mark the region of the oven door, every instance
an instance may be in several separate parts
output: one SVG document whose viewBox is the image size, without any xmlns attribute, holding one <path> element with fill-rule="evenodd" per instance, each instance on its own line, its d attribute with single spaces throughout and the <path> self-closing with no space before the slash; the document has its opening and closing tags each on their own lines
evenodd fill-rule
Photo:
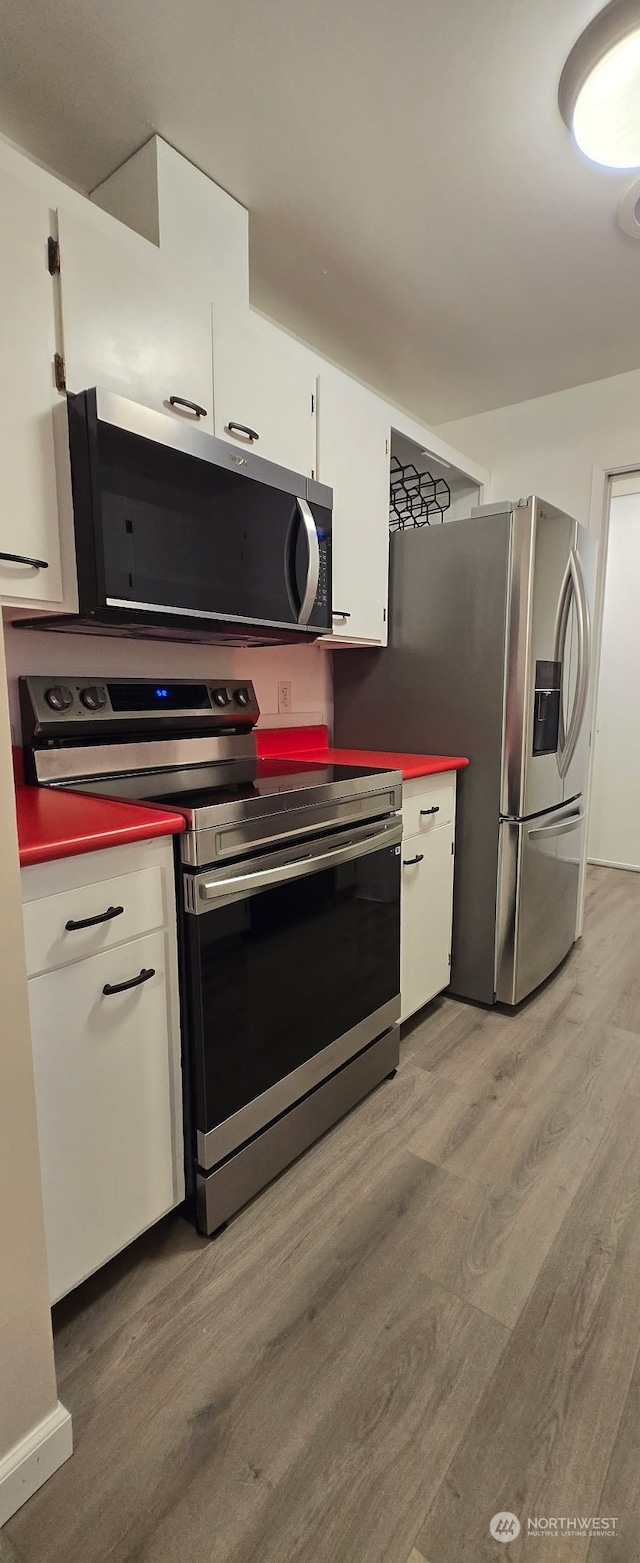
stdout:
<svg viewBox="0 0 640 1563">
<path fill-rule="evenodd" d="M 395 1023 L 400 1013 L 400 822 L 395 819 L 334 835 L 185 878 L 188 1044 L 195 1099 L 198 1165 L 207 1172 Z"/>
</svg>

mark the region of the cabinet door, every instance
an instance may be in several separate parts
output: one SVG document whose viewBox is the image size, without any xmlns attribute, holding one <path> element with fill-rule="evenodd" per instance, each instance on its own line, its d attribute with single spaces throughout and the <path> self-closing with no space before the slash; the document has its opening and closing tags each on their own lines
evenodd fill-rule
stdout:
<svg viewBox="0 0 640 1563">
<path fill-rule="evenodd" d="M 241 312 L 213 312 L 213 344 L 215 432 L 218 437 L 236 444 L 238 449 L 249 448 L 267 459 L 296 472 L 311 475 L 315 465 L 315 364 L 313 358 L 274 325 L 248 310 Z"/>
<path fill-rule="evenodd" d="M 388 595 L 389 515 L 389 450 L 390 428 L 386 407 L 372 394 L 338 371 L 326 370 L 320 375 L 318 397 L 318 478 L 334 488 L 332 548 L 333 568 L 333 637 L 387 644 L 386 612 Z"/>
<path fill-rule="evenodd" d="M 191 420 L 213 432 L 213 397 L 210 304 L 185 271 L 153 246 L 123 229 L 122 236 L 106 234 L 63 209 L 58 212 L 61 266 L 60 279 L 65 368 L 67 389 L 75 393 L 97 384 L 173 416 Z M 184 398 L 205 409 L 199 418 L 188 408 L 171 408 L 170 396 Z"/>
<path fill-rule="evenodd" d="M 173 1153 L 169 1014 L 166 979 L 165 935 L 160 931 L 29 981 L 29 993 L 44 1210 L 51 1296 L 56 1301 L 173 1206 L 178 1185 Z M 154 976 L 140 986 L 105 996 L 104 985 L 125 982 L 144 969 L 154 970 Z"/>
<path fill-rule="evenodd" d="M 58 398 L 53 382 L 54 328 L 53 284 L 47 268 L 47 240 L 50 230 L 49 205 L 1 172 L 0 177 L 0 207 L 2 211 L 2 243 L 0 247 L 0 337 L 2 360 L 0 391 L 0 449 L 2 468 L 2 502 L 0 506 L 0 595 L 10 603 L 62 603 L 62 590 L 52 410 Z M 5 557 L 8 553 L 21 556 L 16 562 Z"/>
<path fill-rule="evenodd" d="M 401 943 L 401 990 L 402 1020 L 413 1013 L 449 985 L 451 940 L 453 873 L 452 835 L 449 828 L 443 827 L 433 831 L 428 837 L 421 835 L 402 840 Z"/>
</svg>

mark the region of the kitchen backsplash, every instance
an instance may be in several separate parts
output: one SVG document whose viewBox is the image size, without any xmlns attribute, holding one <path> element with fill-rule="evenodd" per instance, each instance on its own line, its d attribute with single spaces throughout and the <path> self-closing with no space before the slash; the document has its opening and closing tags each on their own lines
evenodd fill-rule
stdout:
<svg viewBox="0 0 640 1563">
<path fill-rule="evenodd" d="M 323 722 L 331 726 L 333 706 L 330 656 L 325 649 L 314 646 L 297 647 L 281 646 L 252 649 L 181 645 L 156 641 L 137 641 L 107 637 L 18 630 L 5 620 L 4 628 L 13 742 L 21 740 L 17 677 L 29 673 L 76 674 L 94 678 L 125 676 L 168 678 L 245 678 L 253 680 L 261 712 L 261 726 L 292 725 Z M 278 685 L 282 680 L 291 683 L 291 712 L 285 715 L 278 712 Z"/>
</svg>

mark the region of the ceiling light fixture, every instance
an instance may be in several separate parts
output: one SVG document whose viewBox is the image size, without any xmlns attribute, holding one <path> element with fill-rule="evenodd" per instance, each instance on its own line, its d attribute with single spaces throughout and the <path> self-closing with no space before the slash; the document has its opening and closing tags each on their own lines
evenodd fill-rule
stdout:
<svg viewBox="0 0 640 1563">
<path fill-rule="evenodd" d="M 559 84 L 559 104 L 562 115 L 582 152 L 591 160 L 602 165 L 620 169 L 640 167 L 640 0 L 613 0 L 610 4 L 595 18 L 576 42 L 566 62 Z"/>
</svg>

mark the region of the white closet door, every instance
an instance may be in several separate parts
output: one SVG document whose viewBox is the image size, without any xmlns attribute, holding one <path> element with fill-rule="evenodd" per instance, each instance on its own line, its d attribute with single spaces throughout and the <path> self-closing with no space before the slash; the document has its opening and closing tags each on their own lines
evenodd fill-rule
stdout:
<svg viewBox="0 0 640 1563">
<path fill-rule="evenodd" d="M 640 492 L 614 495 L 611 508 L 607 557 L 599 684 L 596 711 L 594 758 L 591 790 L 588 856 L 591 861 L 640 870 L 640 710 L 637 691 L 640 681 L 640 614 L 638 610 L 638 582 L 640 578 Z"/>
</svg>

